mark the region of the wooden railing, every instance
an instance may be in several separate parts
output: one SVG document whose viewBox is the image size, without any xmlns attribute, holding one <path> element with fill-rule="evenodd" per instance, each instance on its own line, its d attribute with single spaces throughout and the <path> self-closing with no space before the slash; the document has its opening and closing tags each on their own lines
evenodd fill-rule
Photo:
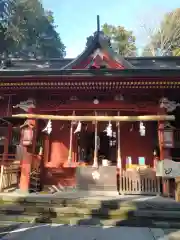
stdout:
<svg viewBox="0 0 180 240">
<path fill-rule="evenodd" d="M 159 195 L 160 193 L 160 184 L 161 184 L 160 180 L 156 175 L 155 171 L 153 169 L 141 170 L 140 171 L 133 169 L 135 170 L 130 170 L 122 171 L 120 174 L 119 179 L 120 193 L 123 194 L 132 194 L 136 195 L 140 194 L 147 195 Z"/>
<path fill-rule="evenodd" d="M 0 158 L 1 176 L 0 176 L 2 179 L 2 185 L 1 189 L 2 191 L 10 189 L 17 188 L 19 180 L 20 166 L 20 160 L 16 160 L 16 158 L 15 154 L 0 154 Z"/>
</svg>

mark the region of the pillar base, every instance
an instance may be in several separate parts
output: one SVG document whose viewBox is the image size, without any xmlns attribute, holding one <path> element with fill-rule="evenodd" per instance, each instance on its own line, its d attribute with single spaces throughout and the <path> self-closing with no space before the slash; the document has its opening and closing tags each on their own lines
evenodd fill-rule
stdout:
<svg viewBox="0 0 180 240">
<path fill-rule="evenodd" d="M 96 163 L 95 163 L 91 166 L 94 168 L 98 168 L 100 166 Z"/>
<path fill-rule="evenodd" d="M 67 163 L 68 167 L 71 167 L 72 163 L 72 159 L 70 158 L 69 157 Z"/>
</svg>

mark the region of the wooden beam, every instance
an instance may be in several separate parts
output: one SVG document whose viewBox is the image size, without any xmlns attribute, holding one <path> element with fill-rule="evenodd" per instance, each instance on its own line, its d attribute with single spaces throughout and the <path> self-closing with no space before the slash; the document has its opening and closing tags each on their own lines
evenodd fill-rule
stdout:
<svg viewBox="0 0 180 240">
<path fill-rule="evenodd" d="M 56 120 L 65 121 L 96 121 L 100 122 L 113 121 L 117 122 L 119 121 L 123 122 L 142 121 L 173 121 L 175 120 L 175 116 L 173 115 L 153 115 L 135 116 L 76 116 L 68 115 L 70 116 L 52 115 L 33 114 L 18 114 L 16 115 L 12 115 L 13 118 L 21 118 L 40 119 Z"/>
<path fill-rule="evenodd" d="M 152 114 L 156 114 L 158 112 L 159 108 L 159 107 L 156 103 L 156 105 L 150 102 L 145 102 L 145 104 L 143 105 L 136 104 L 130 103 L 126 103 L 118 101 L 112 101 L 100 103 L 95 106 L 94 103 L 85 102 L 79 101 L 75 101 L 68 104 L 58 104 L 60 103 L 55 104 L 52 102 L 46 103 L 42 103 L 38 105 L 38 110 L 42 112 L 40 113 L 51 112 L 56 112 L 64 110 L 72 110 L 70 111 L 77 110 L 75 111 L 82 110 L 94 110 L 96 107 L 96 111 L 101 110 L 105 110 L 103 109 L 110 110 L 136 112 L 140 112 Z"/>
</svg>

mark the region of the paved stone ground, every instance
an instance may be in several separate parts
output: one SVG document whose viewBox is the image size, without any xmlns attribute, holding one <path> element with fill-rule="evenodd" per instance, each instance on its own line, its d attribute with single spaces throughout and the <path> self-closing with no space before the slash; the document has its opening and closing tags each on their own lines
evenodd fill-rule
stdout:
<svg viewBox="0 0 180 240">
<path fill-rule="evenodd" d="M 169 233 L 177 232 L 177 230 L 169 230 L 171 229 L 165 231 L 161 229 L 142 228 L 128 227 L 106 227 L 76 226 L 72 226 L 58 225 L 52 224 L 38 225 L 22 224 L 21 226 L 17 226 L 17 228 L 12 230 L 4 231 L 0 232 L 0 239 L 3 240 L 20 240 L 18 239 L 27 240 L 37 239 L 50 240 L 54 240 L 58 239 L 67 240 L 107 240 L 111 239 L 116 240 L 122 239 L 123 240 L 130 240 L 134 239 L 143 240 L 172 240 L 168 236 Z M 180 237 L 176 239 L 180 239 Z"/>
</svg>

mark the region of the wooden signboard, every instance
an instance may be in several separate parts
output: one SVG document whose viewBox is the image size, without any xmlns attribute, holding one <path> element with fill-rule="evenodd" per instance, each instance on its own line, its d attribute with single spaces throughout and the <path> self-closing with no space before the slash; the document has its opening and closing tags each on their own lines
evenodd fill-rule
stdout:
<svg viewBox="0 0 180 240">
<path fill-rule="evenodd" d="M 167 178 L 175 178 L 179 176 L 180 176 L 180 162 L 176 162 L 171 159 L 165 159 L 161 161 L 157 161 L 156 168 L 156 176 L 159 176 Z"/>
</svg>

